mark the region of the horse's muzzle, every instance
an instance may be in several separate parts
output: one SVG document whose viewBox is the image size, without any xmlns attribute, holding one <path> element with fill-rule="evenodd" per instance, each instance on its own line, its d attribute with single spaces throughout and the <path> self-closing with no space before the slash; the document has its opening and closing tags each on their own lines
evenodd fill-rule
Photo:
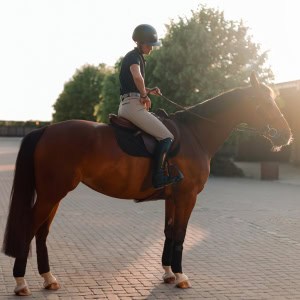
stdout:
<svg viewBox="0 0 300 300">
<path fill-rule="evenodd" d="M 280 130 L 273 127 L 272 128 L 269 124 L 262 130 L 263 132 L 261 133 L 271 141 L 274 147 L 272 148 L 275 149 L 280 150 L 282 146 L 286 146 L 290 144 L 293 140 L 290 130 L 286 131 L 287 130 Z"/>
</svg>

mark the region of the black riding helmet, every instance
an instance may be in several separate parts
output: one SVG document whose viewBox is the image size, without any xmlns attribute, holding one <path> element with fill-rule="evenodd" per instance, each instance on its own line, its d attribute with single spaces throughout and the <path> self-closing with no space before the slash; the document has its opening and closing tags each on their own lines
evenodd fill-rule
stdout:
<svg viewBox="0 0 300 300">
<path fill-rule="evenodd" d="M 140 44 L 145 44 L 151 46 L 159 46 L 160 44 L 160 42 L 158 40 L 157 33 L 154 27 L 150 25 L 146 24 L 140 24 L 142 25 L 138 25 L 134 30 L 132 37 L 132 39 L 136 42 Z"/>
</svg>

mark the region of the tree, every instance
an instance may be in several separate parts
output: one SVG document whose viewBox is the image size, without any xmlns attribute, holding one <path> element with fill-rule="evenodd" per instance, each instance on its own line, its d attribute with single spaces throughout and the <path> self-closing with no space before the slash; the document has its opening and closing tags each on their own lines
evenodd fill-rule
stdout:
<svg viewBox="0 0 300 300">
<path fill-rule="evenodd" d="M 193 11 L 191 19 L 180 18 L 177 23 L 173 21 L 167 27 L 167 33 L 162 42 L 162 46 L 148 58 L 147 67 L 147 82 L 149 86 L 159 86 L 163 94 L 181 104 L 187 106 L 200 102 L 228 89 L 244 85 L 248 81 L 251 71 L 256 71 L 260 76 L 261 80 L 273 79 L 273 75 L 270 69 L 264 66 L 267 58 L 267 52 L 260 53 L 260 45 L 253 43 L 247 32 L 248 28 L 244 26 L 242 21 L 238 22 L 225 20 L 223 12 L 201 6 L 197 11 Z M 171 110 L 178 109 L 161 102 L 157 103 L 157 99 L 153 98 L 154 106 L 167 107 Z"/>
<path fill-rule="evenodd" d="M 94 106 L 98 103 L 102 88 L 102 84 L 105 76 L 109 70 L 104 63 L 99 65 L 100 66 L 85 65 L 76 71 L 72 78 L 64 86 L 64 90 L 59 96 L 54 105 L 53 104 L 55 111 L 53 115 L 53 122 L 57 122 L 70 119 L 96 120 L 94 113 Z"/>
<path fill-rule="evenodd" d="M 106 123 L 108 122 L 108 117 L 111 112 L 117 114 L 120 101 L 120 96 L 119 89 L 120 91 L 119 78 L 119 72 L 121 64 L 121 59 L 119 59 L 114 68 L 111 72 L 107 73 L 103 81 L 103 84 L 99 103 L 95 107 L 95 112 L 96 120 Z"/>
</svg>

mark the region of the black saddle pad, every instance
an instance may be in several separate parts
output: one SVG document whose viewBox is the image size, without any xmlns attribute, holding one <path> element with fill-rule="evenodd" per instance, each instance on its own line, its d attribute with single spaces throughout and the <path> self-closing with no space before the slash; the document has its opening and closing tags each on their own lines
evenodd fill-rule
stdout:
<svg viewBox="0 0 300 300">
<path fill-rule="evenodd" d="M 110 124 L 114 129 L 117 141 L 120 148 L 129 155 L 143 157 L 153 157 L 153 154 L 150 153 L 145 146 L 142 136 L 143 132 L 139 131 L 122 128 L 116 125 L 112 124 Z M 152 137 L 154 141 L 155 141 L 155 137 Z"/>
</svg>

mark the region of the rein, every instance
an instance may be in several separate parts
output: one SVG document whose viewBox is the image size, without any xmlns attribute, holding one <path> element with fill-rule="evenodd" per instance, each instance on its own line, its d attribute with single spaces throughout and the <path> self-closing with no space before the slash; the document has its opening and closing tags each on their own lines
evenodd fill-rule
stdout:
<svg viewBox="0 0 300 300">
<path fill-rule="evenodd" d="M 190 114 L 199 118 L 207 121 L 212 123 L 216 123 L 216 121 L 215 120 L 204 117 L 196 113 L 192 112 L 183 106 L 173 101 L 161 94 L 158 95 L 168 102 L 181 109 Z"/>
<path fill-rule="evenodd" d="M 259 130 L 255 128 L 251 127 L 242 125 L 239 125 L 233 128 L 236 131 L 243 132 L 247 132 L 257 134 L 259 135 L 264 134 L 270 137 L 271 138 L 276 138 L 280 135 L 277 130 L 278 129 L 271 127 L 268 123 L 266 126 L 266 130 Z M 159 96 L 168 102 L 179 108 L 192 115 L 203 120 L 207 121 L 211 123 L 217 123 L 215 120 L 208 118 L 202 116 L 189 110 L 183 106 L 177 103 L 166 97 L 162 94 L 160 92 Z"/>
</svg>

